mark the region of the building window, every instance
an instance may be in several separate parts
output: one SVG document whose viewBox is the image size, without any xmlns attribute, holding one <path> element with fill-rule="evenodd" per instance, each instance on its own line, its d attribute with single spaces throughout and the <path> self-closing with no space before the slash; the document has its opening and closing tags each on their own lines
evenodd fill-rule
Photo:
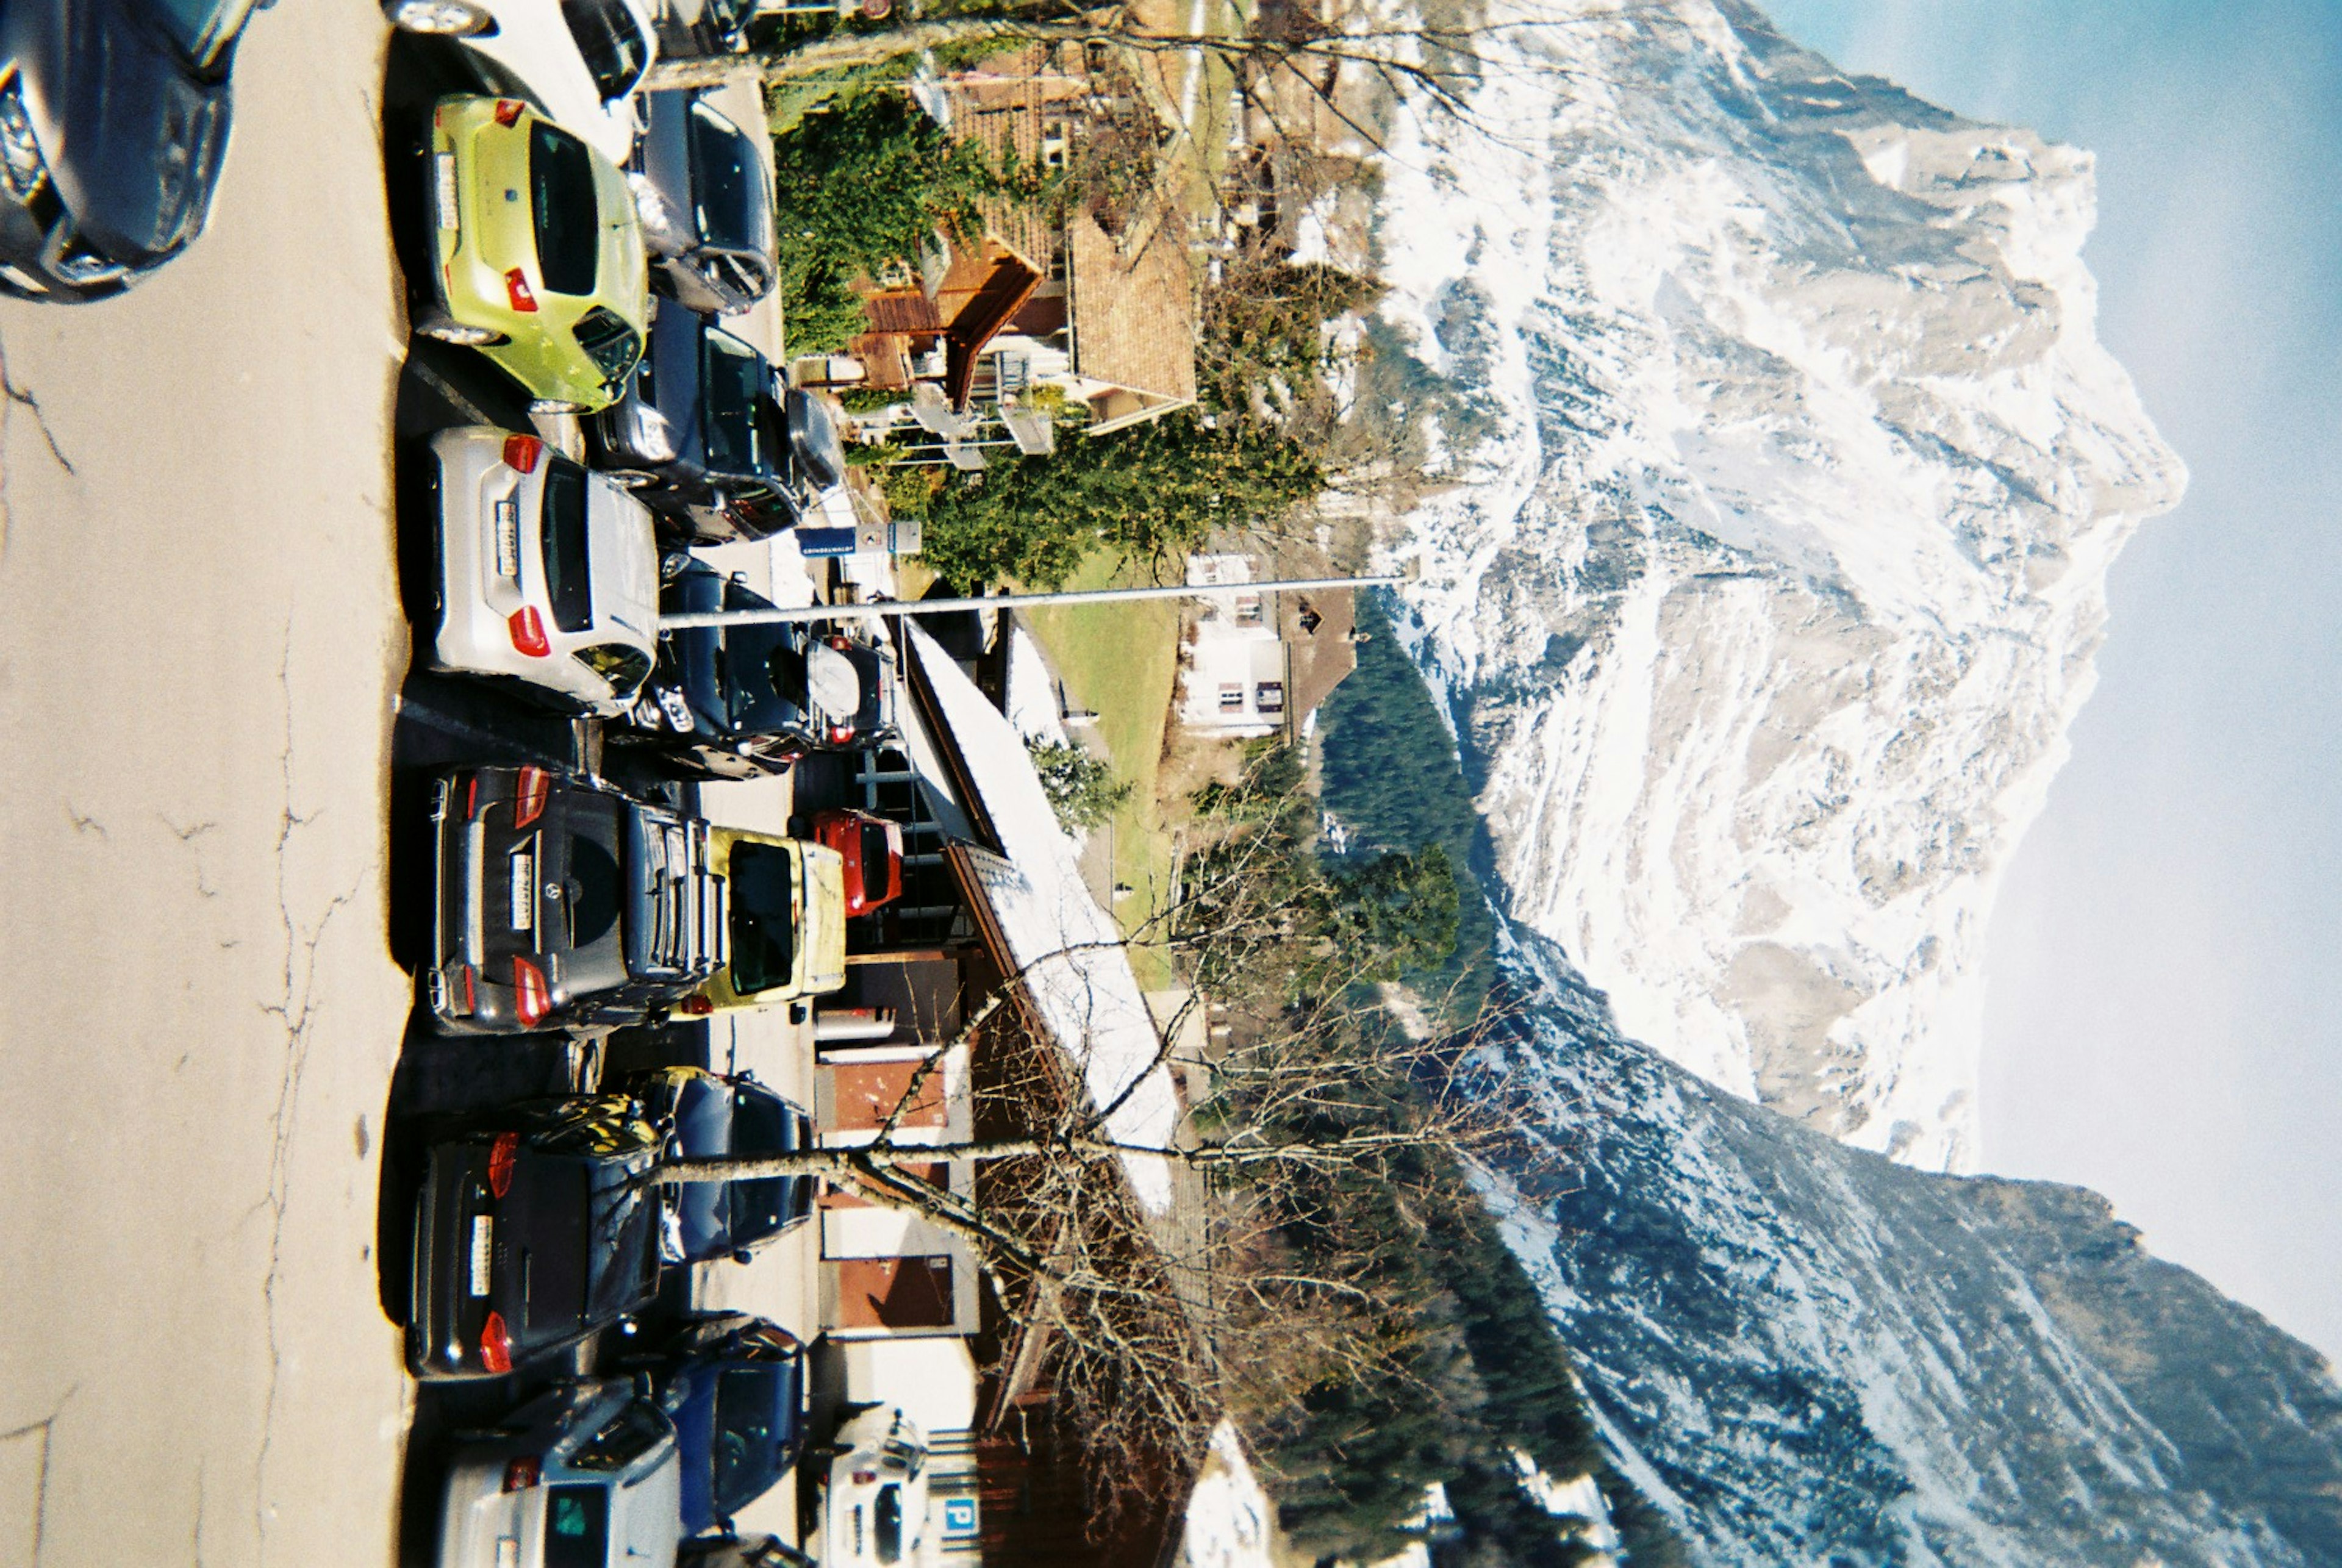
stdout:
<svg viewBox="0 0 2342 1568">
<path fill-rule="evenodd" d="M 1285 705 L 1284 688 L 1282 682 L 1264 682 L 1257 684 L 1256 707 L 1262 714 L 1282 714 Z"/>
<path fill-rule="evenodd" d="M 1259 594 L 1238 595 L 1235 602 L 1234 621 L 1238 626 L 1256 626 L 1262 624 L 1263 604 Z"/>
<path fill-rule="evenodd" d="M 1218 706 L 1223 714 L 1237 713 L 1242 711 L 1244 704 L 1244 686 L 1237 683 L 1224 683 L 1218 686 Z"/>
</svg>

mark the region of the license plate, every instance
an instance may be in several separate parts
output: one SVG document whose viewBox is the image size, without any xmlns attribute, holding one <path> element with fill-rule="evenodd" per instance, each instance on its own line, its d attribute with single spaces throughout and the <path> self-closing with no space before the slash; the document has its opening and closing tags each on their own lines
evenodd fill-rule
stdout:
<svg viewBox="0 0 2342 1568">
<path fill-rule="evenodd" d="M 435 192 L 437 224 L 441 228 L 453 229 L 458 227 L 457 180 L 455 155 L 451 153 L 441 153 L 435 155 Z"/>
<path fill-rule="evenodd" d="M 493 1258 L 493 1240 L 494 1223 L 491 1215 L 480 1214 L 473 1217 L 471 1224 L 468 1286 L 471 1297 L 485 1297 L 489 1293 Z"/>
<path fill-rule="evenodd" d="M 510 863 L 510 927 L 516 931 L 532 931 L 534 926 L 535 884 L 534 854 L 525 853 L 513 854 Z"/>
<path fill-rule="evenodd" d="M 516 579 L 519 572 L 519 521 L 517 498 L 495 500 L 494 506 L 496 564 L 498 574 L 508 579 Z"/>
<path fill-rule="evenodd" d="M 495 1568 L 518 1568 L 520 1542 L 517 1537 L 506 1536 L 497 1538 L 495 1545 Z"/>
</svg>

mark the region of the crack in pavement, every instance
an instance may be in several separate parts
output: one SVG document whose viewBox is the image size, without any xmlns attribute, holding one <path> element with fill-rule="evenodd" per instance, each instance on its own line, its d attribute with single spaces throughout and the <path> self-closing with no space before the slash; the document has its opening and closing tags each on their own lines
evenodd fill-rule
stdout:
<svg viewBox="0 0 2342 1568">
<path fill-rule="evenodd" d="M 78 477 L 78 472 L 61 446 L 36 394 L 15 381 L 7 365 L 5 344 L 0 344 L 0 560 L 5 560 L 11 534 L 12 506 L 9 487 L 9 468 L 5 458 L 8 432 L 18 410 L 28 412 L 42 435 L 54 460 L 68 476 Z"/>
<path fill-rule="evenodd" d="M 200 896 L 207 901 L 219 898 L 219 890 L 209 884 L 204 870 L 202 854 L 195 842 L 202 835 L 215 829 L 218 824 L 210 820 L 202 821 L 183 828 L 172 820 L 168 814 L 158 812 L 156 817 L 190 853 L 193 860 L 195 889 Z"/>
<path fill-rule="evenodd" d="M 101 838 L 110 839 L 110 834 L 103 823 L 94 816 L 82 814 L 69 801 L 65 804 L 65 810 L 76 833 L 85 834 L 94 833 Z M 5 505 L 0 505 L 0 511 L 5 511 Z"/>
<path fill-rule="evenodd" d="M 47 1417 L 0 1433 L 0 1444 L 38 1433 L 41 1448 L 33 1528 L 32 1568 L 39 1568 L 45 1544 L 46 1511 L 54 1451 L 54 1426 L 80 1386 L 76 1381 L 60 1394 Z"/>
<path fill-rule="evenodd" d="M 334 916 L 356 899 L 362 882 L 330 899 L 313 923 L 305 927 L 294 912 L 287 865 L 295 834 L 318 821 L 325 810 L 305 814 L 295 811 L 294 716 L 291 688 L 292 623 L 288 614 L 279 674 L 285 724 L 280 763 L 283 796 L 275 853 L 277 902 L 284 944 L 281 996 L 259 1005 L 285 1028 L 285 1064 L 275 1105 L 269 1117 L 270 1152 L 267 1189 L 251 1212 L 267 1209 L 271 1216 L 268 1263 L 263 1286 L 268 1360 L 263 1407 L 261 1440 L 255 1460 L 254 1516 L 258 1550 L 255 1561 L 265 1560 L 269 1513 L 265 1473 L 275 1441 L 274 1424 L 284 1359 L 276 1292 L 283 1274 L 283 1244 L 290 1196 L 289 1184 L 298 1097 L 311 1044 L 310 1028 L 316 1000 L 314 988 L 318 948 Z M 207 824 L 181 834 L 189 841 Z"/>
</svg>

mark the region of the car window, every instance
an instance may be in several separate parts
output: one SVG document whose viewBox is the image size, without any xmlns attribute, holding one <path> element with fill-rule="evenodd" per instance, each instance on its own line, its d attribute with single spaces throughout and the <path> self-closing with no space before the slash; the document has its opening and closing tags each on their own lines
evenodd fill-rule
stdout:
<svg viewBox="0 0 2342 1568">
<path fill-rule="evenodd" d="M 567 904 L 573 947 L 585 948 L 601 940 L 614 928 L 619 910 L 623 883 L 618 861 L 604 844 L 581 835 L 572 840 L 569 879 L 563 900 Z"/>
<path fill-rule="evenodd" d="M 635 367 L 644 350 L 640 335 L 613 311 L 597 305 L 580 319 L 573 332 L 580 345 L 607 383 L 617 383 Z M 642 392 L 646 403 L 654 400 L 646 371 Z"/>
<path fill-rule="evenodd" d="M 579 651 L 575 657 L 609 684 L 615 696 L 623 698 L 639 687 L 650 673 L 653 662 L 648 654 L 629 645 L 613 644 L 593 645 Z"/>
<path fill-rule="evenodd" d="M 864 824 L 861 828 L 860 857 L 866 891 L 873 893 L 884 892 L 886 888 L 887 834 L 885 826 L 879 824 Z"/>
<path fill-rule="evenodd" d="M 874 1522 L 873 1543 L 876 1562 L 892 1564 L 901 1560 L 903 1544 L 903 1515 L 902 1487 L 897 1483 L 890 1483 L 881 1487 L 874 1504 Z"/>
<path fill-rule="evenodd" d="M 736 248 L 750 247 L 761 240 L 763 208 L 771 199 L 761 192 L 762 170 L 751 143 L 731 121 L 702 100 L 693 105 L 690 125 L 693 195 L 698 235 L 707 244 Z"/>
<path fill-rule="evenodd" d="M 608 1490 L 596 1483 L 564 1483 L 547 1489 L 543 1561 L 545 1568 L 605 1568 L 608 1555 L 607 1527 Z"/>
<path fill-rule="evenodd" d="M 770 370 L 760 355 L 729 334 L 712 327 L 703 334 L 704 436 L 707 468 L 719 474 L 750 475 L 766 473 L 767 460 L 757 414 L 759 401 L 769 394 Z"/>
<path fill-rule="evenodd" d="M 539 273 L 545 291 L 580 297 L 594 293 L 600 246 L 600 219 L 590 156 L 584 144 L 567 131 L 539 118 L 531 125 L 530 160 L 533 213 Z"/>
<path fill-rule="evenodd" d="M 591 1436 L 569 1457 L 568 1466 L 578 1471 L 621 1471 L 651 1450 L 667 1430 L 650 1407 L 639 1401 L 632 1401 L 609 1422 Z"/>
<path fill-rule="evenodd" d="M 767 1491 L 778 1476 L 780 1403 L 789 1383 L 785 1368 L 767 1365 L 726 1370 L 719 1382 L 716 1405 L 713 1484 L 716 1512 L 721 1516 L 732 1514 Z"/>
<path fill-rule="evenodd" d="M 733 848 L 730 864 L 731 949 L 734 988 L 745 996 L 780 985 L 789 980 L 797 936 L 793 901 L 793 873 L 788 853 L 773 846 L 741 842 Z"/>
<path fill-rule="evenodd" d="M 586 472 L 571 459 L 555 454 L 551 460 L 543 491 L 542 554 L 546 591 L 556 624 L 565 632 L 576 633 L 590 629 L 592 623 L 586 525 Z"/>
<path fill-rule="evenodd" d="M 565 0 L 561 9 L 601 96 L 606 102 L 625 96 L 633 90 L 648 65 L 650 45 L 630 12 L 617 0 Z"/>
</svg>

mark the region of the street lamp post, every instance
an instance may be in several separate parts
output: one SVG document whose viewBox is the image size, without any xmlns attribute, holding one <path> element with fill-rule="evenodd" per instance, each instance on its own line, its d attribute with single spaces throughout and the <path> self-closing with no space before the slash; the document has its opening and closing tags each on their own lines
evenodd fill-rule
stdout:
<svg viewBox="0 0 2342 1568">
<path fill-rule="evenodd" d="M 1403 574 L 1204 584 L 1187 584 L 907 601 L 886 601 L 666 614 L 658 619 L 661 632 L 690 628 L 931 614 L 974 610 L 1003 610 L 1032 606 L 1106 603 L 1149 599 L 1236 596 L 1269 592 L 1294 592 L 1397 584 L 1410 579 Z"/>
</svg>

